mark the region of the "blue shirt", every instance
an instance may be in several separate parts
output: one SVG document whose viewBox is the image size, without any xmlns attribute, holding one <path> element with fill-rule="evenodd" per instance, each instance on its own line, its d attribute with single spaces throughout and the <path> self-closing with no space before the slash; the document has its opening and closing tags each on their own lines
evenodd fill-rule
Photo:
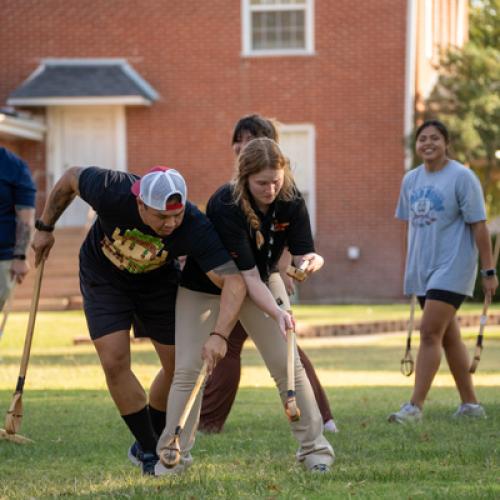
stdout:
<svg viewBox="0 0 500 500">
<path fill-rule="evenodd" d="M 408 245 L 404 289 L 406 294 L 416 294 L 422 296 L 430 289 L 439 289 L 471 296 L 477 271 L 478 254 L 470 224 L 486 220 L 486 215 L 482 190 L 478 179 L 472 171 L 454 160 L 449 160 L 443 169 L 436 172 L 428 172 L 423 164 L 407 173 L 403 179 L 396 217 L 408 221 Z"/>
<path fill-rule="evenodd" d="M 8 260 L 12 259 L 15 244 L 16 232 L 16 208 L 34 208 L 36 189 L 28 167 L 25 162 L 11 152 L 0 146 L 0 260 Z"/>
</svg>

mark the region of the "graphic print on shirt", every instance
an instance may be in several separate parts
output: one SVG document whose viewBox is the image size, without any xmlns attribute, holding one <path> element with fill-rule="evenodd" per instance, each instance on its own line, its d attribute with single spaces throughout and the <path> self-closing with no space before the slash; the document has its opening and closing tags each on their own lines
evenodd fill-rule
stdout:
<svg viewBox="0 0 500 500">
<path fill-rule="evenodd" d="M 112 239 L 105 236 L 102 242 L 102 250 L 105 256 L 117 267 L 121 270 L 125 270 L 133 274 L 140 274 L 149 272 L 158 268 L 166 263 L 168 252 L 163 250 L 164 244 L 160 238 L 144 234 L 140 231 L 136 229 L 131 230 L 127 229 L 123 235 L 120 234 L 120 229 L 116 228 L 112 235 Z"/>
<path fill-rule="evenodd" d="M 419 227 L 429 226 L 437 220 L 437 213 L 443 211 L 444 211 L 444 196 L 438 189 L 433 186 L 425 186 L 411 191 L 410 196 L 411 221 L 412 225 Z"/>
</svg>

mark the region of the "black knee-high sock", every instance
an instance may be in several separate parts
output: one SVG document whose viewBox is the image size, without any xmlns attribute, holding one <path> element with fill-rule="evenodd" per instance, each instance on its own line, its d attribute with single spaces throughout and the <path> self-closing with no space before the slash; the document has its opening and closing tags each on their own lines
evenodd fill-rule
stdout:
<svg viewBox="0 0 500 500">
<path fill-rule="evenodd" d="M 147 406 L 138 412 L 127 415 L 122 415 L 122 417 L 129 429 L 141 446 L 143 451 L 146 453 L 155 453 L 157 441 Z"/>
<path fill-rule="evenodd" d="M 166 423 L 166 412 L 157 409 L 149 405 L 149 412 L 153 428 L 157 436 L 161 435 L 165 427 Z"/>
</svg>

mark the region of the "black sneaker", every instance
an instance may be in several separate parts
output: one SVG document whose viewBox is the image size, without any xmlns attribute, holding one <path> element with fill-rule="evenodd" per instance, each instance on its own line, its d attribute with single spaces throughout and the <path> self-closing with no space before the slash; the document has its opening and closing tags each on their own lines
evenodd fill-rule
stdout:
<svg viewBox="0 0 500 500">
<path fill-rule="evenodd" d="M 142 467 L 142 471 L 143 475 L 155 475 L 155 466 L 158 461 L 158 456 L 154 453 L 142 453 L 141 461 Z"/>
<path fill-rule="evenodd" d="M 131 463 L 136 466 L 140 466 L 142 463 L 142 457 L 143 453 L 142 448 L 137 440 L 131 446 L 128 451 L 128 457 Z"/>
</svg>

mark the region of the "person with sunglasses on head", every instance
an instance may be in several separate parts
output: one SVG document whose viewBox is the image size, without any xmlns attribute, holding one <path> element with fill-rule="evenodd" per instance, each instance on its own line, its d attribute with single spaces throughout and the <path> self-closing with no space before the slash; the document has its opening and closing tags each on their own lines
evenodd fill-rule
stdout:
<svg viewBox="0 0 500 500">
<path fill-rule="evenodd" d="M 88 328 L 105 374 L 108 389 L 123 420 L 136 440 L 129 452 L 129 458 L 136 465 L 141 465 L 144 474 L 153 475 L 158 458 L 156 454 L 157 437 L 165 427 L 167 398 L 173 376 L 175 349 L 175 306 L 180 272 L 176 257 L 187 255 L 196 262 L 207 280 L 211 280 L 221 288 L 221 307 L 214 314 L 215 329 L 228 336 L 233 327 L 246 292 L 243 279 L 207 217 L 188 201 L 186 182 L 177 170 L 156 166 L 141 178 L 133 174 L 94 167 L 72 167 L 64 174 L 51 191 L 40 219 L 36 223 L 37 230 L 32 246 L 35 251 L 36 265 L 48 257 L 55 240 L 53 234 L 55 224 L 71 201 L 78 196 L 91 205 L 98 215 L 80 249 L 80 285 Z M 152 383 L 149 393 L 149 402 L 141 384 L 131 369 L 130 331 L 133 326 L 135 337 L 149 337 L 159 357 L 161 368 Z M 220 348 L 214 351 L 211 337 L 205 344 L 203 355 L 211 371 L 221 355 Z"/>
<path fill-rule="evenodd" d="M 284 249 L 288 247 L 297 266 L 307 262 L 306 273 L 311 274 L 323 267 L 323 258 L 315 253 L 308 214 L 304 200 L 296 189 L 288 161 L 275 141 L 266 137 L 250 140 L 237 157 L 237 171 L 232 182 L 220 188 L 210 199 L 207 206 L 207 213 L 241 273 L 247 288 L 248 296 L 241 307 L 239 320 L 261 354 L 271 375 L 275 381 L 283 404 L 287 402 L 287 352 L 286 331 L 293 328 L 293 321 L 287 311 L 290 307 L 285 287 L 278 273 L 273 271 Z M 169 466 L 169 456 L 179 420 L 202 366 L 201 352 L 203 340 L 211 332 L 215 332 L 214 339 L 224 347 L 227 342 L 215 329 L 211 313 L 219 308 L 218 290 L 205 277 L 195 260 L 188 256 L 183 272 L 177 307 L 190 310 L 176 326 L 176 367 L 168 402 L 167 425 L 158 443 L 157 451 L 163 466 Z M 323 473 L 328 472 L 334 460 L 333 449 L 323 434 L 323 422 L 309 381 L 297 354 L 295 360 L 295 381 L 296 401 L 301 413 L 299 421 L 290 420 L 291 431 L 300 446 L 295 457 L 309 471 Z M 163 467 L 162 473 L 180 473 L 193 461 L 190 452 L 193 446 L 199 416 L 201 400 L 199 396 L 180 438 L 180 450 L 181 462 L 172 469 Z M 281 298 L 281 308 L 276 299 L 277 295 Z"/>
<path fill-rule="evenodd" d="M 204 392 L 200 417 L 199 430 L 206 433 L 217 433 L 221 432 L 230 412 L 236 396 L 241 376 L 241 355 L 244 343 L 248 336 L 239 321 L 228 338 L 228 350 L 226 356 L 220 361 L 207 381 Z M 261 137 L 266 137 L 278 142 L 278 131 L 274 122 L 257 114 L 245 116 L 238 120 L 233 130 L 232 141 L 233 151 L 237 157 L 242 149 L 250 140 Z M 298 353 L 312 387 L 324 422 L 325 430 L 337 433 L 337 429 L 327 396 L 311 362 L 303 350 L 298 346 Z M 285 250 L 282 255 L 280 262 L 274 265 L 273 272 L 280 270 L 280 275 L 284 282 L 288 293 L 293 295 L 294 287 L 293 279 L 286 274 L 286 269 L 290 261 L 290 253 Z"/>
<path fill-rule="evenodd" d="M 408 245 L 404 283 L 404 293 L 408 295 L 416 294 L 423 311 L 420 329 L 420 344 L 417 357 L 413 393 L 409 402 L 403 404 L 400 409 L 389 416 L 388 421 L 396 423 L 417 422 L 422 419 L 422 409 L 440 364 L 443 349 L 459 393 L 461 402 L 453 417 L 485 418 L 485 411 L 476 396 L 469 368 L 470 364 L 467 349 L 461 338 L 460 329 L 456 314 L 460 306 L 467 296 L 472 296 L 477 270 L 478 253 L 480 259 L 483 290 L 487 299 L 491 301 L 498 284 L 492 253 L 490 236 L 486 223 L 486 215 L 483 194 L 479 180 L 471 170 L 449 157 L 449 134 L 445 125 L 437 120 L 430 120 L 423 123 L 416 131 L 416 151 L 423 163 L 406 174 L 403 180 L 396 215 L 400 219 L 408 222 L 407 235 Z"/>
</svg>

